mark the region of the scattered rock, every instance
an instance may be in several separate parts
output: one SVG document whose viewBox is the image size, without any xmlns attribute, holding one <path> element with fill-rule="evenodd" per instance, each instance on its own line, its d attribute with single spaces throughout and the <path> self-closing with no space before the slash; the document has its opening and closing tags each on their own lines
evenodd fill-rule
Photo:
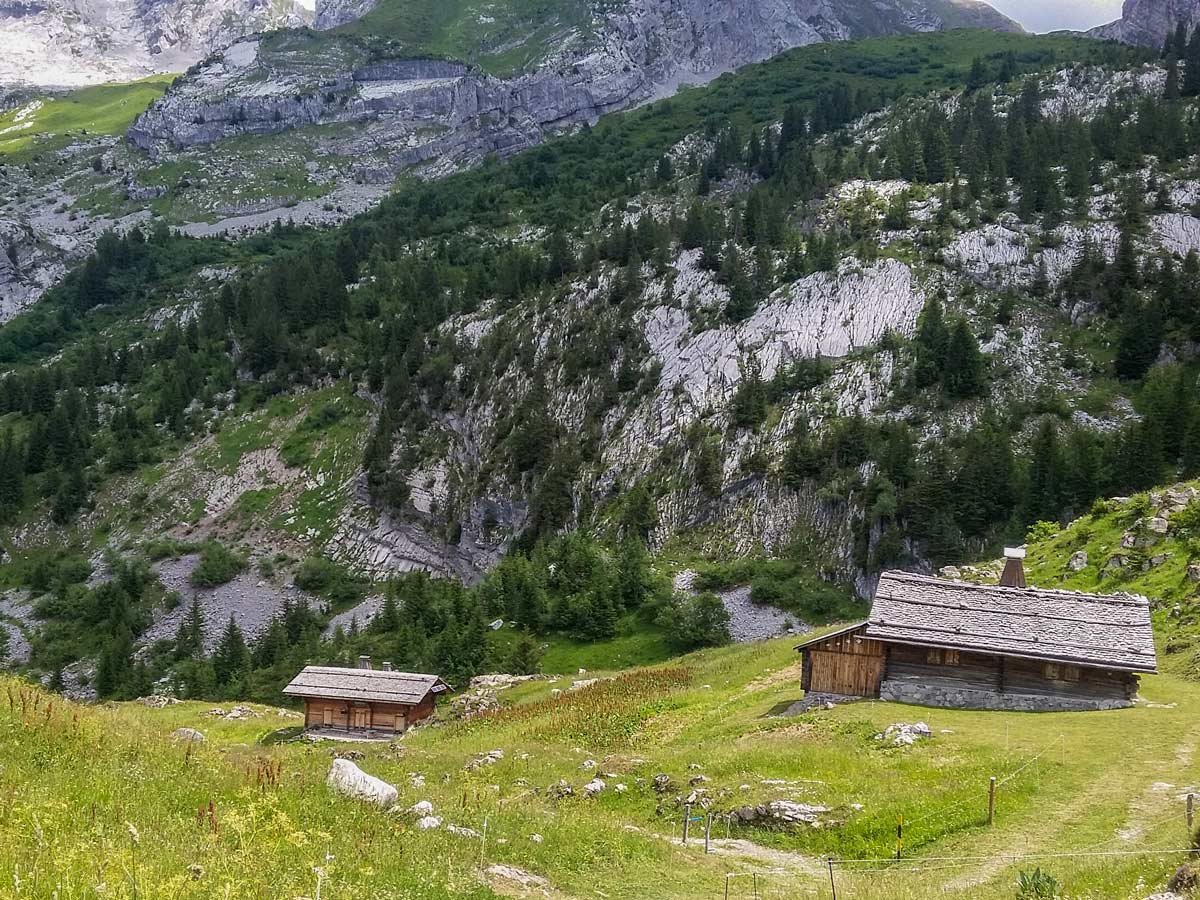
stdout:
<svg viewBox="0 0 1200 900">
<path fill-rule="evenodd" d="M 169 695 L 160 695 L 157 694 L 139 698 L 135 702 L 151 708 L 162 708 L 180 703 L 179 699 Z"/>
<path fill-rule="evenodd" d="M 365 759 L 365 755 L 362 751 L 350 749 L 348 750 L 335 750 L 332 754 L 333 758 L 354 761 L 356 762 Z"/>
<path fill-rule="evenodd" d="M 478 755 L 467 763 L 464 768 L 469 771 L 478 769 L 485 766 L 493 765 L 504 758 L 504 752 L 500 749 L 496 749 Z"/>
<path fill-rule="evenodd" d="M 689 786 L 694 786 L 706 783 L 709 780 L 706 775 L 698 774 L 689 778 Z"/>
<path fill-rule="evenodd" d="M 397 788 L 380 779 L 363 772 L 354 762 L 346 759 L 334 759 L 327 780 L 328 786 L 341 795 L 369 802 L 386 808 L 394 805 L 398 797 Z"/>
<path fill-rule="evenodd" d="M 574 790 L 572 786 L 564 780 L 560 781 L 547 787 L 546 794 L 548 798 L 556 800 L 565 798 L 574 795 Z"/>
<path fill-rule="evenodd" d="M 1077 572 L 1082 570 L 1088 566 L 1088 554 L 1085 550 L 1080 550 L 1073 553 L 1068 560 L 1067 567 L 1069 571 Z"/>
<path fill-rule="evenodd" d="M 954 566 L 943 566 L 939 571 L 939 576 L 946 579 L 955 580 L 960 580 L 962 576 L 958 567 Z"/>
<path fill-rule="evenodd" d="M 434 811 L 434 806 L 430 801 L 426 800 L 419 801 L 407 810 L 410 814 L 420 817 L 425 817 L 433 815 Z"/>
<path fill-rule="evenodd" d="M 601 778 L 595 778 L 586 784 L 583 789 L 586 796 L 591 797 L 597 796 L 606 789 L 606 784 Z"/>
<path fill-rule="evenodd" d="M 618 793 L 623 793 L 627 791 L 627 785 L 624 783 L 618 783 L 614 786 L 614 790 Z"/>
<path fill-rule="evenodd" d="M 427 816 L 420 818 L 417 822 L 417 827 L 422 830 L 433 830 L 441 827 L 442 819 L 436 816 Z"/>
<path fill-rule="evenodd" d="M 675 789 L 675 785 L 670 775 L 662 773 L 654 776 L 653 781 L 653 789 L 658 794 L 665 794 L 671 792 Z"/>
<path fill-rule="evenodd" d="M 204 743 L 206 739 L 205 735 L 196 729 L 185 727 L 181 727 L 172 732 L 172 737 L 174 740 L 192 743 Z"/>
<path fill-rule="evenodd" d="M 875 735 L 875 739 L 896 746 L 908 746 L 913 744 L 918 740 L 932 737 L 932 732 L 928 725 L 923 722 L 912 723 L 914 724 L 896 723 L 888 726 L 883 733 Z"/>
<path fill-rule="evenodd" d="M 481 833 L 471 828 L 452 824 L 446 826 L 446 831 L 459 836 L 468 838 L 479 839 L 482 837 Z"/>
<path fill-rule="evenodd" d="M 540 844 L 544 842 L 544 838 L 541 834 L 535 833 L 530 835 L 529 840 L 533 843 Z"/>
<path fill-rule="evenodd" d="M 501 864 L 493 864 L 486 869 L 486 874 L 495 878 L 514 883 L 526 888 L 545 888 L 549 886 L 549 882 L 543 878 L 513 866 Z"/>
<path fill-rule="evenodd" d="M 1190 563 L 1187 568 L 1187 577 L 1191 582 L 1200 583 L 1200 563 Z"/>
<path fill-rule="evenodd" d="M 592 770 L 597 768 L 598 763 L 592 759 L 588 759 L 581 763 L 580 768 L 584 770 Z"/>
</svg>

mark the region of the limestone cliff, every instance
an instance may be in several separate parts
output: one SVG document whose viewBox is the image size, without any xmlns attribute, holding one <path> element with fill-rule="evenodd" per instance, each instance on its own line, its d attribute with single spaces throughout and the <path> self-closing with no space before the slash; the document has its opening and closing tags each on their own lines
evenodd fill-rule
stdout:
<svg viewBox="0 0 1200 900">
<path fill-rule="evenodd" d="M 1200 24 L 1200 0 L 1125 0 L 1121 19 L 1088 31 L 1089 35 L 1097 38 L 1117 40 L 1126 43 L 1152 47 L 1162 46 L 1168 34 L 1174 30 L 1178 22 L 1185 22 L 1190 28 Z"/>
<path fill-rule="evenodd" d="M 195 62 L 247 34 L 267 29 L 303 25 L 312 15 L 292 0 L 79 0 L 0 0 L 0 85 L 13 84 L 64 87 L 141 78 L 151 74 L 182 71 Z"/>
<path fill-rule="evenodd" d="M 134 144 L 146 150 L 181 149 L 211 144 L 234 136 L 271 134 L 312 125 L 353 125 L 328 141 L 334 153 L 356 157 L 385 148 L 385 161 L 364 167 L 363 180 L 389 180 L 399 171 L 436 158 L 439 170 L 492 153 L 504 155 L 541 141 L 547 134 L 672 92 L 682 84 L 704 82 L 741 66 L 769 58 L 786 49 L 824 41 L 970 25 L 1016 31 L 1020 27 L 984 4 L 962 0 L 897 0 L 836 4 L 823 0 L 751 0 L 733 5 L 717 0 L 628 0 L 603 16 L 588 42 L 570 41 L 531 72 L 509 79 L 496 78 L 469 64 L 427 59 L 379 59 L 379 50 L 352 39 L 308 33 L 248 39 L 225 50 L 185 78 L 136 122 L 129 135 Z M 319 20 L 327 25 L 360 9 L 360 5 L 336 3 L 318 11 Z"/>
</svg>

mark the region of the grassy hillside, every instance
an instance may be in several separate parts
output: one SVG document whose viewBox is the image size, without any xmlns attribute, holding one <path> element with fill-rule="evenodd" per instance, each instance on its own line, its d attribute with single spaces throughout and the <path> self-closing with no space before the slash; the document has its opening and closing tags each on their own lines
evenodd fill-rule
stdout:
<svg viewBox="0 0 1200 900">
<path fill-rule="evenodd" d="M 126 84 L 107 84 L 88 87 L 62 95 L 34 101 L 0 114 L 0 160 L 20 162 L 35 152 L 56 150 L 68 143 L 73 135 L 122 135 L 137 117 L 155 100 L 163 94 L 175 77 L 157 76 Z"/>
<path fill-rule="evenodd" d="M 1155 625 L 1159 640 L 1160 663 L 1165 669 L 1192 677 L 1200 676 L 1200 569 L 1194 568 L 1200 559 L 1200 501 L 1195 498 L 1200 482 L 1189 483 L 1096 503 L 1091 512 L 1060 529 L 1043 522 L 1031 530 L 1026 569 L 1030 582 L 1042 586 L 1101 592 L 1130 591 L 1152 599 Z M 1155 531 L 1154 519 L 1166 520 L 1166 533 Z"/>
<path fill-rule="evenodd" d="M 493 74 L 503 77 L 533 68 L 558 47 L 589 34 L 593 20 L 592 3 L 587 0 L 508 0 L 498 3 L 481 0 L 384 0 L 362 18 L 333 33 L 384 40 L 405 51 L 451 57 L 474 62 Z"/>
<path fill-rule="evenodd" d="M 787 640 L 704 652 L 578 691 L 551 694 L 571 681 L 531 683 L 509 691 L 503 711 L 468 723 L 420 729 L 394 745 L 359 745 L 362 768 L 399 786 L 401 808 L 429 799 L 444 827 L 421 831 L 410 814 L 390 814 L 331 795 L 325 784 L 331 745 L 275 744 L 276 731 L 296 724 L 266 707 L 238 721 L 209 717 L 207 704 L 185 703 L 154 710 L 135 704 L 77 707 L 14 680 L 0 681 L 0 874 L 24 898 L 491 897 L 523 891 L 486 870 L 502 863 L 546 879 L 553 897 L 690 898 L 723 896 L 726 874 L 737 873 L 729 896 L 749 896 L 754 872 L 761 897 L 829 897 L 826 856 L 872 859 L 894 855 L 896 816 L 905 815 L 904 862 L 836 864 L 839 895 L 860 898 L 1013 898 L 1016 872 L 1039 865 L 1054 874 L 1068 897 L 1141 897 L 1171 873 L 1178 859 L 1159 855 L 1068 856 L 1010 861 L 996 856 L 1177 848 L 1185 843 L 1181 786 L 1197 783 L 1200 691 L 1169 675 L 1145 680 L 1146 706 L 1108 713 L 1031 715 L 929 710 L 868 702 L 786 719 L 769 715 L 798 698 L 798 661 Z M 701 790 L 717 813 L 781 798 L 823 806 L 824 827 L 788 831 L 717 823 L 715 853 L 679 845 L 680 795 Z M 893 721 L 928 722 L 934 737 L 909 748 L 885 748 L 873 736 Z M 995 827 L 985 827 L 986 785 L 992 774 L 1001 779 Z M 176 727 L 199 728 L 209 740 L 189 748 L 169 737 Z M 608 787 L 597 798 L 584 798 L 581 787 L 598 773 Z M 466 769 L 472 758 L 499 748 L 505 755 L 495 764 Z M 555 801 L 545 790 L 564 779 L 575 794 Z M 650 784 L 660 772 L 672 776 L 672 789 L 657 795 Z M 452 823 L 477 834 L 447 832 Z M 921 865 L 921 857 L 956 858 Z"/>
</svg>

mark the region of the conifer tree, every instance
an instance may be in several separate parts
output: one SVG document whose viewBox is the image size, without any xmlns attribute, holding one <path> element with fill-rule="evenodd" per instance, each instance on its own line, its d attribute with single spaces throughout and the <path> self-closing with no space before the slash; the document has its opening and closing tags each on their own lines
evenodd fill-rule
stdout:
<svg viewBox="0 0 1200 900">
<path fill-rule="evenodd" d="M 238 626 L 232 614 L 214 652 L 212 663 L 218 685 L 230 685 L 246 672 L 249 661 L 249 653 L 241 630 Z"/>
</svg>

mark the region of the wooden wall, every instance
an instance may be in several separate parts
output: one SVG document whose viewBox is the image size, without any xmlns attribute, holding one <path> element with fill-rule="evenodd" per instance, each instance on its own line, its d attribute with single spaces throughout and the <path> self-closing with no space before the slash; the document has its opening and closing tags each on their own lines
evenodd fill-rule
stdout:
<svg viewBox="0 0 1200 900">
<path fill-rule="evenodd" d="M 435 706 L 434 697 L 430 693 L 417 705 L 394 704 L 365 701 L 348 701 L 333 699 L 305 698 L 305 728 L 329 727 L 346 730 L 404 731 L 410 726 L 432 715 Z"/>
<path fill-rule="evenodd" d="M 881 642 L 864 638 L 859 630 L 832 636 L 805 649 L 802 665 L 802 688 L 807 692 L 824 693 L 866 697 L 877 696 L 886 665 L 886 648 Z"/>
<path fill-rule="evenodd" d="M 1005 694 L 1024 694 L 1081 699 L 1128 699 L 1136 693 L 1138 679 L 1130 673 L 973 653 L 948 651 L 916 646 L 893 645 L 890 650 L 886 676 L 889 681 L 910 682 L 923 688 L 952 690 L 961 689 L 987 691 Z"/>
</svg>

